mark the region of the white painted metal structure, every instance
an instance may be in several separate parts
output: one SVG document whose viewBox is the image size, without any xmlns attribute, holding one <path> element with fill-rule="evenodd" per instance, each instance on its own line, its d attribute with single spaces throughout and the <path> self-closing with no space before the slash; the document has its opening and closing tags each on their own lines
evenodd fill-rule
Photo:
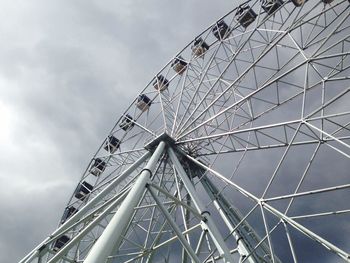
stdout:
<svg viewBox="0 0 350 263">
<path fill-rule="evenodd" d="M 350 93 L 350 6 L 348 0 L 275 1 L 249 1 L 231 11 L 200 34 L 161 69 L 120 118 L 96 153 L 68 203 L 58 229 L 26 256 L 20 262 L 83 262 L 88 263 L 137 262 L 141 263 L 158 262 L 253 262 L 349 262 L 350 226 Z"/>
</svg>

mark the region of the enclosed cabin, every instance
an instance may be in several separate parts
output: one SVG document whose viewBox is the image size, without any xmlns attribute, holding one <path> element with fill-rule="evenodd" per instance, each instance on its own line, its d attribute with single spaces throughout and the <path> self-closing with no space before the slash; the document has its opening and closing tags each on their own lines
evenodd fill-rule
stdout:
<svg viewBox="0 0 350 263">
<path fill-rule="evenodd" d="M 72 206 L 68 206 L 70 207 L 66 207 L 64 211 L 63 215 L 61 219 L 61 224 L 62 224 L 73 215 L 77 212 L 78 212 L 78 209 Z"/>
<path fill-rule="evenodd" d="M 112 154 L 118 149 L 119 149 L 121 141 L 112 135 L 109 135 L 105 142 L 104 149 L 108 152 Z"/>
<path fill-rule="evenodd" d="M 162 75 L 158 75 L 155 79 L 155 81 L 153 83 L 153 87 L 157 90 L 161 92 L 167 89 L 169 85 L 169 81 Z"/>
<path fill-rule="evenodd" d="M 82 201 L 83 201 L 89 193 L 93 190 L 93 186 L 85 181 L 83 181 L 83 182 L 79 184 L 75 191 L 75 192 L 74 196 L 78 199 Z"/>
<path fill-rule="evenodd" d="M 143 112 L 149 109 L 152 103 L 150 98 L 144 94 L 142 94 L 138 96 L 136 104 L 137 108 L 138 108 Z"/>
<path fill-rule="evenodd" d="M 105 169 L 107 164 L 102 159 L 98 158 L 94 159 L 90 168 L 90 173 L 96 176 L 99 176 Z"/>
<path fill-rule="evenodd" d="M 221 40 L 225 39 L 229 36 L 230 32 L 230 28 L 229 27 L 225 22 L 224 20 L 219 20 L 212 28 L 212 32 L 215 37 L 219 40 Z"/>
<path fill-rule="evenodd" d="M 195 39 L 192 46 L 191 45 L 192 54 L 196 57 L 202 57 L 207 50 L 209 50 L 209 45 L 200 37 Z"/>
<path fill-rule="evenodd" d="M 68 236 L 64 235 L 62 236 L 55 241 L 53 245 L 53 251 L 57 252 L 69 242 L 70 238 Z"/>
<path fill-rule="evenodd" d="M 188 63 L 180 56 L 178 56 L 172 61 L 171 66 L 174 70 L 177 73 L 181 75 L 182 74 L 183 74 L 186 68 Z"/>
<path fill-rule="evenodd" d="M 292 0 L 293 4 L 297 7 L 299 7 L 304 4 L 305 0 Z"/>
<path fill-rule="evenodd" d="M 256 20 L 257 15 L 249 5 L 240 5 L 237 10 L 235 15 L 235 19 L 239 22 L 242 27 L 246 28 Z"/>
<path fill-rule="evenodd" d="M 264 11 L 269 15 L 275 12 L 278 8 L 282 6 L 283 2 L 280 0 L 261 0 L 261 5 Z"/>
<path fill-rule="evenodd" d="M 132 129 L 134 126 L 134 121 L 132 117 L 128 114 L 124 116 L 120 124 L 119 123 L 119 127 L 125 131 Z M 119 145 L 118 146 L 119 148 Z"/>
</svg>

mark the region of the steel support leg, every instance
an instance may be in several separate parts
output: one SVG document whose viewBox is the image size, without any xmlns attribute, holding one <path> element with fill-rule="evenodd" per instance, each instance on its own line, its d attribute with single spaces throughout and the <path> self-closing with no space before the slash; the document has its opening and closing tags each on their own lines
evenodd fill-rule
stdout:
<svg viewBox="0 0 350 263">
<path fill-rule="evenodd" d="M 235 238 L 236 239 L 238 251 L 242 258 L 246 258 L 250 253 L 249 249 L 246 243 L 247 242 L 244 237 L 254 233 L 248 232 L 244 229 L 245 223 L 241 224 L 241 227 L 235 230 L 235 226 L 241 221 L 241 216 L 235 213 L 230 204 L 226 200 L 220 193 L 211 181 L 204 174 L 200 181 L 203 187 L 206 191 L 209 196 L 212 200 L 214 205 L 220 214 L 225 223 Z M 256 263 L 260 260 L 255 259 L 253 253 L 245 262 Z M 247 225 L 247 229 L 251 229 Z"/>
<path fill-rule="evenodd" d="M 62 258 L 60 257 L 63 256 L 87 234 L 91 230 L 102 220 L 116 208 L 124 199 L 127 193 L 124 193 L 111 204 L 110 203 L 109 207 L 100 214 L 91 222 L 80 232 L 61 249 L 57 253 L 53 258 L 48 261 L 48 263 L 53 263 L 58 261 Z"/>
<path fill-rule="evenodd" d="M 146 160 L 151 154 L 152 153 L 148 152 L 142 156 L 127 169 L 121 174 L 117 177 L 109 184 L 98 194 L 93 198 L 70 218 L 58 229 L 54 232 L 54 234 L 61 233 L 75 222 L 85 213 L 89 210 L 96 204 L 100 201 L 108 194 L 127 177 Z"/>
<path fill-rule="evenodd" d="M 312 231 L 297 222 L 293 219 L 287 216 L 270 205 L 269 203 L 263 202 L 262 205 L 266 210 L 273 214 L 278 218 L 285 221 L 288 224 L 298 231 L 317 242 L 328 249 L 328 250 L 332 251 L 347 262 L 350 262 L 350 254 L 328 241 L 324 239 Z M 195 159 L 187 155 L 186 156 L 187 158 L 195 163 L 199 166 L 211 172 L 215 176 L 219 179 L 227 183 L 241 193 L 245 195 L 249 198 L 253 200 L 257 203 L 259 203 L 259 199 L 238 185 L 231 181 L 221 174 L 207 166 Z"/>
<path fill-rule="evenodd" d="M 213 201 L 215 208 L 217 209 L 225 223 L 228 228 L 235 238 L 236 239 L 238 251 L 241 256 L 241 258 L 245 258 L 249 253 L 249 251 L 247 247 L 243 238 L 237 230 L 234 231 L 234 226 L 230 221 L 226 207 L 222 207 L 222 204 L 220 205 L 218 200 L 216 199 L 215 194 L 218 194 L 218 192 L 216 188 L 212 189 L 210 189 L 214 187 L 213 186 L 210 181 L 206 178 L 203 178 L 199 181 L 202 183 L 203 187 Z M 258 262 L 254 260 L 252 256 L 250 256 L 247 260 L 247 262 L 252 263 L 256 263 Z M 212 192 L 213 189 L 216 192 Z M 220 197 L 222 196 L 219 193 Z"/>
<path fill-rule="evenodd" d="M 215 245 L 224 261 L 228 263 L 228 262 L 233 263 L 234 261 L 232 256 L 224 240 L 211 217 L 209 212 L 205 211 L 205 207 L 202 203 L 198 196 L 198 194 L 195 189 L 193 185 L 177 157 L 174 151 L 169 146 L 168 151 L 169 156 L 177 171 L 194 204 L 201 214 L 207 218 L 206 222 L 203 222 L 203 228 L 208 230 L 208 232 L 213 240 Z"/>
<path fill-rule="evenodd" d="M 104 263 L 109 255 L 111 254 L 114 247 L 118 247 L 122 240 L 127 227 L 134 213 L 134 209 L 140 201 L 144 192 L 145 192 L 147 184 L 158 161 L 160 157 L 164 152 L 165 144 L 164 142 L 160 142 L 147 164 L 137 179 L 133 187 L 115 214 L 102 234 L 92 248 L 89 253 L 84 262 L 85 263 Z"/>
<path fill-rule="evenodd" d="M 148 158 L 152 154 L 149 152 L 147 152 L 128 168 L 119 176 L 115 179 L 98 194 L 93 198 L 84 206 L 71 217 L 62 225 L 57 229 L 47 238 L 42 242 L 34 249 L 23 258 L 19 263 L 25 263 L 30 262 L 35 259 L 39 255 L 42 248 L 57 237 L 62 234 L 75 223 L 88 211 L 96 204 L 104 198 L 114 188 L 123 180 L 128 176 Z"/>
</svg>

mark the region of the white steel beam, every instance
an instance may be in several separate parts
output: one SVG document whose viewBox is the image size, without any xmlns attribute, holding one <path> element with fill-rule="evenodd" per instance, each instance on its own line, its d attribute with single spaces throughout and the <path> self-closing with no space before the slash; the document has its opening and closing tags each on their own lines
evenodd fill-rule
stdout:
<svg viewBox="0 0 350 263">
<path fill-rule="evenodd" d="M 159 159 L 164 152 L 165 144 L 164 142 L 160 142 L 147 164 L 139 176 L 136 180 L 134 185 L 115 214 L 102 234 L 93 246 L 85 260 L 84 263 L 103 263 L 112 252 L 113 248 L 119 247 L 129 222 L 133 215 L 134 209 L 140 201 L 145 191 L 146 186 Z"/>
<path fill-rule="evenodd" d="M 158 207 L 162 212 L 166 219 L 173 229 L 179 240 L 188 254 L 189 254 L 193 262 L 199 263 L 201 262 L 187 241 L 185 237 L 176 223 L 172 218 L 170 214 L 161 202 L 157 196 L 154 192 L 154 190 L 150 187 L 148 187 L 148 189 L 156 203 L 157 203 Z"/>
<path fill-rule="evenodd" d="M 248 249 L 244 239 L 240 234 L 232 223 L 228 216 L 228 213 L 233 213 L 232 210 L 226 209 L 229 207 L 222 206 L 223 204 L 220 205 L 220 201 L 218 199 L 218 197 L 224 199 L 223 197 L 211 182 L 210 180 L 203 175 L 204 179 L 206 180 L 200 180 L 201 183 L 204 188 L 211 199 L 226 225 L 235 238 L 237 243 L 238 251 L 241 256 L 241 258 L 246 258 L 250 251 Z M 245 260 L 251 263 L 257 263 L 257 261 L 252 257 L 254 256 L 250 256 Z M 242 227 L 239 228 L 240 231 L 244 231 L 244 228 L 242 223 Z M 235 217 L 239 217 L 241 216 L 235 215 Z M 216 195 L 218 196 L 216 199 L 215 196 Z"/>
<path fill-rule="evenodd" d="M 350 254 L 346 252 L 330 242 L 324 239 L 315 233 L 298 223 L 294 220 L 283 213 L 274 208 L 270 205 L 252 194 L 235 183 L 231 181 L 225 177 L 221 174 L 188 155 L 185 155 L 186 157 L 213 174 L 213 175 L 222 180 L 226 182 L 234 188 L 243 195 L 260 205 L 274 215 L 287 223 L 291 226 L 311 239 L 319 243 L 327 249 L 334 252 L 336 254 L 347 262 L 350 262 Z"/>
<path fill-rule="evenodd" d="M 108 208 L 100 214 L 91 222 L 77 235 L 66 244 L 52 259 L 47 262 L 49 263 L 53 263 L 59 261 L 61 258 L 63 256 L 75 245 L 88 233 L 102 220 L 116 208 L 124 199 L 127 192 L 125 192 L 111 204 L 110 204 Z"/>
<path fill-rule="evenodd" d="M 40 252 L 40 248 L 46 245 L 57 237 L 63 233 L 74 224 L 88 211 L 96 204 L 104 198 L 114 188 L 123 180 L 128 176 L 141 164 L 152 154 L 148 152 L 143 155 L 120 175 L 116 178 L 98 194 L 93 198 L 84 206 L 71 217 L 63 224 L 59 227 L 47 238 L 42 242 L 34 249 L 23 258 L 19 263 L 25 263 L 30 262 L 34 259 L 39 256 Z"/>
<path fill-rule="evenodd" d="M 210 215 L 210 213 L 205 210 L 205 206 L 202 203 L 193 185 L 181 164 L 178 159 L 175 153 L 171 147 L 168 148 L 168 153 L 173 164 L 184 184 L 184 186 L 187 190 L 192 199 L 194 204 L 200 213 L 206 218 L 206 222 L 203 221 L 203 229 L 207 229 L 214 242 L 214 243 L 218 250 L 221 256 L 224 260 L 224 262 L 230 263 L 234 262 L 233 258 L 221 234 L 217 228 L 215 224 Z"/>
</svg>

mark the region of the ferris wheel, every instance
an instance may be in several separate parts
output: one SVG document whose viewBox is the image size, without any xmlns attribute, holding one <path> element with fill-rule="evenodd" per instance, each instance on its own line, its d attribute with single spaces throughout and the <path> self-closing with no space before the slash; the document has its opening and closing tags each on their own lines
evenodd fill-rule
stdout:
<svg viewBox="0 0 350 263">
<path fill-rule="evenodd" d="M 235 8 L 198 35 L 160 70 L 140 93 L 121 116 L 93 157 L 67 204 L 57 230 L 23 258 L 21 262 L 100 262 L 230 262 L 265 263 L 310 262 L 350 262 L 349 246 L 350 242 L 350 31 L 350 5 L 348 0 L 266 0 L 262 1 L 248 1 Z"/>
</svg>

